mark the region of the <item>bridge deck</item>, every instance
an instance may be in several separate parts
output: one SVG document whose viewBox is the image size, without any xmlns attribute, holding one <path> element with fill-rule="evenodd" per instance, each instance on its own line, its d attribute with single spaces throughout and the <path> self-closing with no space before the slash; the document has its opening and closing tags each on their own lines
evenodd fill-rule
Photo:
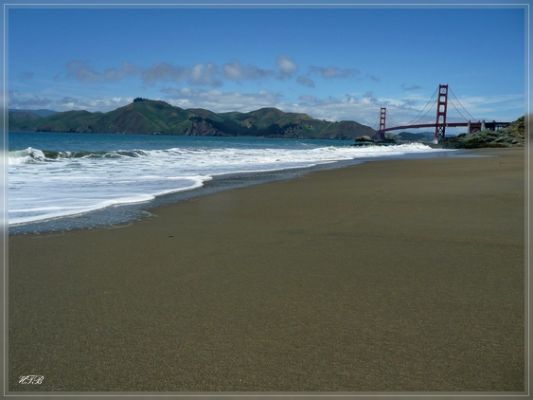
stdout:
<svg viewBox="0 0 533 400">
<path fill-rule="evenodd" d="M 428 128 L 433 128 L 437 127 L 435 123 L 427 123 L 425 124 L 406 125 L 391 127 L 387 128 L 382 131 L 384 132 L 405 129 Z M 445 125 L 450 128 L 457 127 L 466 127 L 470 125 L 473 128 L 480 128 L 482 124 L 481 122 L 449 122 Z M 511 122 L 491 121 L 485 122 L 485 126 L 489 128 L 502 127 L 508 126 Z"/>
</svg>

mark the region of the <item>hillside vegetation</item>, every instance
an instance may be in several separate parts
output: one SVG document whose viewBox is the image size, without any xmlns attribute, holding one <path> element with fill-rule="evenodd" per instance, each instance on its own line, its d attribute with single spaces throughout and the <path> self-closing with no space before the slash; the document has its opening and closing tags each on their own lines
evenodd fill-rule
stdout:
<svg viewBox="0 0 533 400">
<path fill-rule="evenodd" d="M 525 117 L 520 117 L 507 127 L 497 131 L 486 130 L 469 134 L 461 134 L 455 137 L 450 137 L 446 138 L 445 147 L 450 148 L 471 148 L 494 147 L 511 147 L 524 146 L 525 142 Z"/>
<path fill-rule="evenodd" d="M 275 108 L 265 108 L 245 113 L 237 112 L 217 113 L 204 109 L 184 109 L 170 105 L 166 102 L 137 98 L 134 102 L 109 112 L 67 111 L 45 116 L 38 115 L 30 110 L 21 111 L 13 110 L 9 112 L 9 127 L 11 131 L 75 132 L 86 133 L 136 133 L 205 136 L 254 136 L 296 138 L 353 139 L 362 136 L 372 136 L 375 131 L 371 128 L 353 121 L 332 122 L 311 118 L 308 114 L 296 113 L 287 113 Z"/>
</svg>

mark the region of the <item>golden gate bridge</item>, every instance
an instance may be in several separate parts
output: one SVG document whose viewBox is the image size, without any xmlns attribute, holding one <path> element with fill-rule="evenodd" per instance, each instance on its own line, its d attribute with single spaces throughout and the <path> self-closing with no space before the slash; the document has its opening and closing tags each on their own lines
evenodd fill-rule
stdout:
<svg viewBox="0 0 533 400">
<path fill-rule="evenodd" d="M 385 140 L 385 133 L 390 131 L 421 128 L 434 128 L 434 138 L 435 142 L 442 142 L 445 138 L 446 128 L 467 127 L 467 132 L 470 134 L 486 129 L 491 130 L 497 130 L 502 128 L 508 126 L 511 122 L 478 120 L 465 108 L 459 99 L 451 89 L 448 84 L 440 84 L 434 92 L 432 96 L 414 119 L 405 124 L 387 127 L 387 107 L 380 107 L 379 126 L 375 138 L 379 142 Z M 463 120 L 459 121 L 448 121 L 448 108 L 449 104 Z M 423 122 L 431 113 L 436 103 L 436 118 L 431 122 Z"/>
</svg>

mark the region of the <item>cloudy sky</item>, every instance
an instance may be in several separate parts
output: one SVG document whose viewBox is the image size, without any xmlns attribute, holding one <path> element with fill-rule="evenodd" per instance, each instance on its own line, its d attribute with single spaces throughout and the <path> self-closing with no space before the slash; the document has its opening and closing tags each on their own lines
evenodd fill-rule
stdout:
<svg viewBox="0 0 533 400">
<path fill-rule="evenodd" d="M 216 8 L 168 8 L 164 9 L 130 8 L 13 8 L 8 10 L 8 80 L 10 108 L 107 111 L 128 103 L 136 96 L 159 99 L 184 108 L 201 107 L 216 111 L 248 111 L 266 106 L 307 113 L 314 117 L 331 120 L 355 120 L 376 127 L 380 107 L 387 107 L 391 124 L 407 123 L 417 118 L 434 120 L 433 102 L 428 103 L 439 83 L 448 83 L 457 98 L 450 108 L 450 118 L 458 120 L 471 117 L 455 111 L 453 105 L 465 108 L 476 119 L 512 120 L 524 113 L 525 60 L 524 8 L 460 8 L 452 9 L 360 8 Z"/>
</svg>

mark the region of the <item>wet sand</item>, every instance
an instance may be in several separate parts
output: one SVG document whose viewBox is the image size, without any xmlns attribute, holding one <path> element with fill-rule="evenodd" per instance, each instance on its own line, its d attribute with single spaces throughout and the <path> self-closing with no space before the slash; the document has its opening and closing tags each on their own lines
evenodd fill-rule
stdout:
<svg viewBox="0 0 533 400">
<path fill-rule="evenodd" d="M 222 192 L 157 209 L 153 218 L 117 228 L 9 238 L 10 390 L 117 391 L 524 391 L 524 150 L 482 150 L 476 152 L 491 157 L 382 161 L 340 169 L 314 172 L 297 179 Z M 43 385 L 17 385 L 17 376 L 30 374 L 45 375 Z"/>
</svg>

